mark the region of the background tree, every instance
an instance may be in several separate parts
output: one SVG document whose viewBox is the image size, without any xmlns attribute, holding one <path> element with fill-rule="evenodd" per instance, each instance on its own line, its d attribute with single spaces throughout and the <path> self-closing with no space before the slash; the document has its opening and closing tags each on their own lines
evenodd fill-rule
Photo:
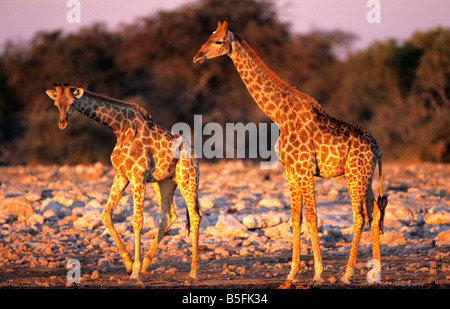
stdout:
<svg viewBox="0 0 450 309">
<path fill-rule="evenodd" d="M 116 98 L 137 103 L 145 107 L 157 122 L 169 128 L 175 123 L 181 121 L 192 125 L 194 115 L 202 114 L 204 122 L 266 122 L 270 121 L 252 100 L 229 59 L 219 58 L 199 66 L 192 63 L 193 56 L 215 27 L 219 18 L 230 18 L 230 29 L 247 40 L 267 65 L 289 83 L 317 98 L 332 116 L 368 127 L 380 143 L 385 157 L 393 159 L 412 159 L 450 162 L 449 112 L 450 30 L 441 28 L 414 34 L 411 39 L 401 44 L 395 41 L 377 42 L 362 51 L 342 57 L 342 51 L 347 51 L 355 39 L 354 35 L 338 31 L 316 31 L 305 34 L 293 34 L 287 24 L 281 23 L 271 2 L 254 0 L 233 0 L 229 1 L 201 0 L 195 4 L 141 18 L 116 30 L 110 30 L 103 24 L 95 24 L 71 35 L 59 31 L 38 33 L 25 47 L 9 42 L 0 55 L 0 164 L 31 163 L 62 164 L 91 163 L 97 161 L 109 163 L 109 156 L 115 142 L 114 133 L 76 113 L 66 131 L 60 131 L 57 126 L 58 113 L 44 93 L 55 82 L 65 82 Z"/>
</svg>

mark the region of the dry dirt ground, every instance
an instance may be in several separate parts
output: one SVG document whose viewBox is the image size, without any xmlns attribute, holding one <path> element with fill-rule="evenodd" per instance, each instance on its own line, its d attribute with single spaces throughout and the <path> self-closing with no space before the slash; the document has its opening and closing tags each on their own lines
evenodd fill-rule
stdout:
<svg viewBox="0 0 450 309">
<path fill-rule="evenodd" d="M 185 205 L 180 193 L 176 191 L 175 200 L 178 219 L 161 243 L 147 275 L 142 277 L 140 283 L 129 279 L 113 241 L 101 223 L 101 212 L 107 200 L 114 173 L 110 167 L 99 164 L 88 166 L 16 166 L 0 167 L 0 288 L 172 288 L 206 289 L 213 288 L 246 289 L 274 289 L 284 283 L 290 269 L 292 238 L 290 222 L 289 193 L 281 166 L 268 170 L 260 169 L 259 165 L 241 161 L 224 161 L 214 164 L 201 162 L 200 204 L 204 215 L 200 231 L 200 265 L 197 282 L 187 281 L 191 256 L 191 240 L 185 233 Z M 314 268 L 309 233 L 306 228 L 302 229 L 301 255 L 301 268 L 297 276 L 298 282 L 289 287 L 294 288 L 408 289 L 412 288 L 445 289 L 450 288 L 450 166 L 441 164 L 395 165 L 385 163 L 383 175 L 383 188 L 389 198 L 384 231 L 381 237 L 382 271 L 380 283 L 370 284 L 367 279 L 371 254 L 370 232 L 367 225 L 363 233 L 353 280 L 349 286 L 339 280 L 345 270 L 351 244 L 352 216 L 350 202 L 344 179 L 316 179 L 316 194 L 319 231 L 324 269 L 323 275 L 324 283 L 318 286 L 313 282 Z M 134 237 L 131 223 L 132 197 L 128 187 L 115 211 L 114 223 L 131 254 L 134 250 Z M 145 212 L 146 221 L 143 233 L 143 251 L 148 249 L 159 224 L 160 214 L 154 193 L 149 183 L 146 193 Z M 66 266 L 71 259 L 79 261 L 79 283 L 69 283 L 68 278 L 75 278 L 76 273 Z M 373 186 L 374 192 L 378 192 L 378 175 L 376 172 Z"/>
</svg>

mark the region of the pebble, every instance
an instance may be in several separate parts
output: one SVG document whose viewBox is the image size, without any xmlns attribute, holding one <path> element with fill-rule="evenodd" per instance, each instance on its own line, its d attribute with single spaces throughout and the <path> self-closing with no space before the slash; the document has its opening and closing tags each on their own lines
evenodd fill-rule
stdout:
<svg viewBox="0 0 450 309">
<path fill-rule="evenodd" d="M 221 214 L 218 218 L 217 224 L 216 224 L 215 228 L 219 231 L 220 235 L 228 236 L 230 237 L 245 238 L 249 237 L 249 234 L 247 228 L 237 219 L 234 216 Z"/>
<path fill-rule="evenodd" d="M 83 280 L 95 280 L 96 276 L 121 263 L 117 248 L 101 222 L 101 213 L 108 198 L 114 173 L 110 167 L 98 164 L 91 166 L 0 167 L 0 266 L 58 269 L 64 265 L 57 256 L 78 256 L 101 255 L 98 261 L 88 261 L 89 265 L 96 266 L 96 270 L 83 276 Z M 200 254 L 200 259 L 215 264 L 218 260 L 230 264 L 237 260 L 249 260 L 253 257 L 274 256 L 282 261 L 280 269 L 268 268 L 267 274 L 270 278 L 277 274 L 283 275 L 287 270 L 292 248 L 292 228 L 290 224 L 289 193 L 282 168 L 271 171 L 270 179 L 266 181 L 257 168 L 227 162 L 214 165 L 200 164 L 201 177 L 199 203 L 204 213 L 200 229 L 200 245 L 204 246 Z M 443 279 L 448 272 L 450 266 L 443 262 L 450 247 L 450 202 L 445 175 L 450 171 L 447 166 L 421 165 L 392 167 L 388 165 L 383 174 L 383 184 L 389 199 L 381 242 L 382 255 L 429 256 L 437 260 L 426 259 L 426 263 L 409 263 L 402 267 L 398 281 L 408 285 L 409 280 L 401 280 L 401 273 L 421 273 Z M 348 258 L 352 237 L 352 216 L 351 205 L 344 180 L 322 180 L 317 178 L 315 185 L 320 240 L 323 256 L 336 254 Z M 181 195 L 177 189 L 175 196 L 177 219 L 158 250 L 162 257 L 164 253 L 179 254 L 184 263 L 191 263 L 191 237 L 185 238 L 184 227 L 186 222 L 185 205 Z M 134 249 L 134 236 L 131 220 L 133 210 L 131 193 L 126 191 L 114 212 L 114 225 L 131 254 Z M 144 207 L 145 223 L 142 239 L 148 249 L 159 223 L 160 213 L 154 193 L 149 183 Z M 370 234 L 366 225 L 357 257 L 371 257 Z M 305 218 L 303 213 L 301 254 L 311 255 L 309 236 Z M 232 276 L 244 275 L 249 271 L 244 267 L 227 268 L 223 271 Z M 178 270 L 168 263 L 152 272 L 171 274 Z M 331 284 L 340 281 L 336 275 L 327 279 Z M 324 270 L 337 271 L 332 265 L 326 265 Z M 423 180 L 413 179 L 411 175 L 423 175 Z M 360 270 L 367 271 L 365 259 Z"/>
<path fill-rule="evenodd" d="M 260 229 L 270 227 L 286 222 L 288 222 L 289 218 L 285 213 L 277 214 L 270 213 L 268 214 L 254 214 L 248 215 L 244 217 L 242 222 L 247 229 Z"/>
<path fill-rule="evenodd" d="M 214 203 L 212 199 L 210 197 L 206 196 L 203 196 L 199 198 L 200 209 L 201 208 L 202 210 L 209 209 L 215 208 L 214 207 Z"/>
<path fill-rule="evenodd" d="M 431 225 L 450 225 L 450 211 L 446 210 L 441 210 L 441 211 L 434 213 L 429 213 L 425 215 L 423 219 L 426 224 Z"/>
<path fill-rule="evenodd" d="M 99 272 L 96 270 L 94 270 L 91 275 L 90 278 L 92 280 L 94 280 L 99 278 Z"/>
<path fill-rule="evenodd" d="M 258 203 L 257 207 L 260 208 L 260 207 L 280 209 L 284 208 L 286 206 L 284 202 L 278 198 L 270 197 L 266 197 L 261 200 Z"/>
<path fill-rule="evenodd" d="M 0 214 L 13 215 L 18 217 L 25 216 L 29 216 L 35 213 L 32 205 L 29 201 L 24 198 L 18 198 L 7 198 L 0 201 Z"/>
<path fill-rule="evenodd" d="M 282 237 L 280 238 L 287 239 L 292 239 L 292 235 L 291 228 L 289 224 L 290 223 L 281 223 L 283 224 L 275 225 L 277 226 L 267 228 L 264 233 L 265 236 L 272 239 Z"/>
</svg>

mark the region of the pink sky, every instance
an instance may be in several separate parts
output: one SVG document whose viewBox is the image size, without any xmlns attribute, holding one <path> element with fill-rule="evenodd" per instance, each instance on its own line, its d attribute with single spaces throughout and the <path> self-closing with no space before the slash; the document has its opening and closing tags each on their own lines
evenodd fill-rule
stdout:
<svg viewBox="0 0 450 309">
<path fill-rule="evenodd" d="M 278 10 L 280 19 L 290 23 L 294 31 L 302 33 L 315 29 L 333 30 L 338 29 L 353 32 L 361 37 L 355 44 L 356 48 L 364 47 L 375 40 L 382 40 L 389 38 L 406 39 L 416 30 L 426 30 L 437 26 L 450 27 L 450 0 L 379 0 L 381 7 L 381 24 L 369 24 L 365 18 L 370 8 L 365 7 L 369 0 L 272 0 Z M 0 0 L 0 48 L 8 38 L 18 42 L 28 40 L 39 30 L 47 30 L 63 29 L 67 31 L 75 31 L 94 22 L 103 21 L 112 29 L 121 23 L 131 23 L 137 17 L 153 14 L 162 9 L 170 10 L 184 4 L 195 2 L 190 0 L 79 0 L 81 4 L 81 24 L 69 24 L 66 19 L 67 12 L 71 9 L 66 7 L 68 0 L 42 0 L 38 1 L 22 0 Z"/>
</svg>

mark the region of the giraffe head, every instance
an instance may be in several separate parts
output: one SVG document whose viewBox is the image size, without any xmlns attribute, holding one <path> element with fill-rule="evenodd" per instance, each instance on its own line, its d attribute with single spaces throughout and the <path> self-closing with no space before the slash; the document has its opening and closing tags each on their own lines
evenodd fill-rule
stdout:
<svg viewBox="0 0 450 309">
<path fill-rule="evenodd" d="M 228 31 L 228 27 L 229 23 L 228 20 L 219 20 L 217 28 L 212 34 L 208 40 L 201 48 L 195 56 L 193 60 L 194 63 L 202 63 L 206 60 L 228 54 L 232 51 L 232 44 L 231 44 L 234 39 L 234 37 L 232 33 Z"/>
<path fill-rule="evenodd" d="M 68 123 L 68 120 L 75 108 L 75 104 L 77 99 L 81 98 L 84 92 L 83 88 L 73 88 L 67 83 L 62 86 L 59 84 L 54 84 L 56 91 L 52 90 L 47 90 L 46 92 L 49 97 L 55 101 L 55 104 L 58 108 L 60 112 L 59 128 L 64 130 Z"/>
</svg>

